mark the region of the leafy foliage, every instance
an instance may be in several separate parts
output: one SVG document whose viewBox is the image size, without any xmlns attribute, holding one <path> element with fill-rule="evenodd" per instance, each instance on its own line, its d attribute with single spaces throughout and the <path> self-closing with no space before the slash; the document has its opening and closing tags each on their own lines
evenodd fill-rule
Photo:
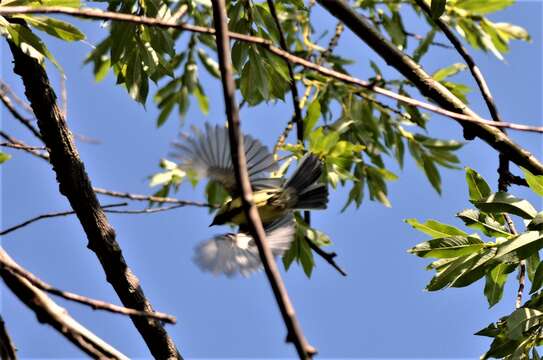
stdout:
<svg viewBox="0 0 543 360">
<path fill-rule="evenodd" d="M 543 245 L 543 230 L 541 226 L 541 216 L 527 200 L 519 199 L 506 193 L 491 193 L 491 189 L 481 175 L 472 169 L 466 167 L 466 179 L 470 201 L 478 208 L 464 210 L 457 214 L 467 227 L 481 231 L 487 239 L 483 240 L 480 234 L 469 234 L 458 228 L 431 220 L 421 223 L 414 219 L 405 220 L 415 228 L 433 238 L 410 248 L 409 252 L 420 257 L 437 259 L 426 268 L 435 271 L 435 275 L 427 286 L 427 290 L 432 291 L 443 289 L 447 287 L 465 287 L 484 277 L 485 281 L 484 293 L 491 308 L 503 298 L 504 287 L 509 274 L 517 268 L 522 260 L 527 260 L 527 274 L 532 284 L 530 293 L 534 294 L 526 304 L 508 316 L 480 331 L 476 334 L 494 338 L 489 350 L 482 358 L 490 357 L 512 359 L 538 358 L 536 346 L 541 345 L 543 302 L 538 291 L 543 285 L 543 266 L 538 254 Z M 515 235 L 504 226 L 504 214 L 519 216 L 525 220 L 526 230 Z M 541 184 L 538 178 L 528 173 L 526 177 L 533 176 L 529 183 L 534 192 L 540 189 Z"/>
</svg>

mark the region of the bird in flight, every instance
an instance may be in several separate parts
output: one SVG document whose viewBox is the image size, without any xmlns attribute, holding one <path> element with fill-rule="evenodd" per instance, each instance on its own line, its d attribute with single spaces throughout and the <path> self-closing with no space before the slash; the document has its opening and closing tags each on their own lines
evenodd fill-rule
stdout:
<svg viewBox="0 0 543 360">
<path fill-rule="evenodd" d="M 207 177 L 211 181 L 218 183 L 226 190 L 230 197 L 219 209 L 210 226 L 226 224 L 238 225 L 238 232 L 217 235 L 212 238 L 197 245 L 193 259 L 200 269 L 217 275 L 222 274 L 232 276 L 239 274 L 247 276 L 263 268 L 254 239 L 249 233 L 246 218 L 242 207 L 241 192 L 236 182 L 231 156 L 228 129 L 217 125 L 213 126 L 206 122 L 204 132 L 195 130 L 193 136 L 183 136 L 180 142 L 174 143 L 175 150 L 173 155 L 178 161 L 178 167 L 185 171 L 191 171 L 199 178 Z M 290 247 L 296 231 L 293 210 L 326 209 L 328 200 L 328 192 L 326 184 L 319 182 L 323 170 L 321 161 L 315 155 L 308 153 L 300 160 L 297 168 L 288 180 L 278 177 L 271 177 L 271 173 L 278 170 L 279 166 L 266 146 L 249 135 L 243 135 L 243 141 L 249 176 L 253 192 L 253 199 L 264 226 L 268 245 L 275 256 L 282 256 Z"/>
</svg>

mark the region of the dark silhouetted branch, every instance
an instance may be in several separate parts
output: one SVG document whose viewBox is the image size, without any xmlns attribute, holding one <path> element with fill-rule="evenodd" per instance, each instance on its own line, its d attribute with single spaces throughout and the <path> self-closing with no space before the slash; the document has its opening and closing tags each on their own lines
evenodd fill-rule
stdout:
<svg viewBox="0 0 543 360">
<path fill-rule="evenodd" d="M 310 359 L 315 351 L 307 342 L 295 315 L 294 309 L 291 303 L 286 289 L 280 275 L 272 253 L 267 243 L 263 226 L 256 207 L 253 202 L 251 185 L 249 179 L 242 136 L 240 130 L 239 112 L 235 98 L 236 87 L 233 79 L 225 5 L 223 0 L 212 0 L 214 24 L 216 32 L 217 49 L 228 125 L 232 161 L 238 186 L 241 190 L 242 207 L 248 220 L 248 226 L 257 246 L 264 269 L 269 281 L 287 329 L 287 340 L 293 342 L 301 359 Z"/>
<path fill-rule="evenodd" d="M 116 235 L 97 199 L 66 122 L 57 104 L 57 99 L 43 67 L 10 42 L 10 48 L 14 58 L 14 72 L 22 77 L 25 89 L 25 94 L 31 105 L 38 122 L 38 126 L 45 144 L 49 151 L 51 163 L 56 174 L 60 192 L 67 197 L 81 224 L 88 238 L 88 248 L 96 254 L 106 274 L 107 280 L 113 287 L 125 307 L 147 312 L 154 312 L 151 303 L 145 296 L 139 280 L 126 263 L 119 244 L 116 240 Z M 180 359 L 181 357 L 173 341 L 159 320 L 140 316 L 131 316 L 132 320 L 154 357 L 162 359 Z"/>
<path fill-rule="evenodd" d="M 0 131 L 0 137 L 4 138 L 6 140 L 11 144 L 17 146 L 17 148 L 42 159 L 48 162 L 49 162 L 49 156 L 47 153 L 43 153 L 39 151 L 34 149 L 34 147 L 26 145 L 26 144 L 19 140 L 11 136 L 3 131 Z M 16 147 L 12 146 L 10 146 L 14 148 Z"/>
<path fill-rule="evenodd" d="M 5 360 L 16 360 L 17 358 L 16 348 L 8 332 L 4 320 L 0 314 L 0 359 Z"/>
<path fill-rule="evenodd" d="M 14 231 L 24 227 L 30 224 L 43 219 L 58 217 L 72 215 L 76 212 L 72 210 L 73 211 L 56 212 L 48 213 L 39 215 L 7 229 L 0 232 L 0 236 L 3 236 Z M 114 204 L 102 206 L 102 209 L 121 206 L 126 206 L 128 203 L 120 203 L 118 204 Z"/>
<path fill-rule="evenodd" d="M 107 359 L 118 359 L 129 360 L 126 356 L 102 340 L 71 317 L 65 309 L 59 306 L 41 290 L 34 286 L 26 279 L 5 268 L 0 268 L 0 276 L 4 281 L 6 285 L 13 293 L 16 297 L 35 313 L 38 320 L 42 323 L 48 324 L 55 329 L 69 341 L 92 358 Z M 19 267 L 1 247 L 0 249 L 0 261 L 8 265 L 14 269 Z"/>
<path fill-rule="evenodd" d="M 93 309 L 103 310 L 119 314 L 131 316 L 138 316 L 154 318 L 168 323 L 175 324 L 176 320 L 174 316 L 159 312 L 149 312 L 141 311 L 120 306 L 69 292 L 58 289 L 40 279 L 27 270 L 19 266 L 14 266 L 0 257 L 0 268 L 8 270 L 28 280 L 31 284 L 39 289 L 54 295 L 59 296 L 65 299 L 89 306 Z"/>
<path fill-rule="evenodd" d="M 42 140 L 41 134 L 39 132 L 32 124 L 30 120 L 22 116 L 13 105 L 11 101 L 7 95 L 6 96 L 6 91 L 0 88 L 0 99 L 4 105 L 12 115 L 16 119 L 20 122 L 29 130 L 39 139 Z"/>
</svg>

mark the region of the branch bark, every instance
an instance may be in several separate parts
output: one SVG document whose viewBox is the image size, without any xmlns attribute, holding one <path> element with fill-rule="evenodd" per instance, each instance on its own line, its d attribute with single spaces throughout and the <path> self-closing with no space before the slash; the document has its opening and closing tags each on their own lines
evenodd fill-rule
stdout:
<svg viewBox="0 0 543 360">
<path fill-rule="evenodd" d="M 97 199 L 64 118 L 56 102 L 56 95 L 42 66 L 25 54 L 16 46 L 10 43 L 10 48 L 14 58 L 14 71 L 21 76 L 25 87 L 25 93 L 32 107 L 38 121 L 38 126 L 45 144 L 49 151 L 51 163 L 56 174 L 60 192 L 67 197 L 82 225 L 88 239 L 88 248 L 96 254 L 106 274 L 107 281 L 111 284 L 126 307 L 148 312 L 154 312 L 151 304 L 145 296 L 138 279 L 127 265 L 119 245 L 115 237 L 115 232 L 109 223 Z M 154 357 L 162 359 L 181 359 L 174 343 L 165 330 L 161 322 L 155 319 L 132 316 L 132 320 Z"/>
<path fill-rule="evenodd" d="M 424 69 L 407 55 L 398 49 L 365 19 L 359 15 L 345 2 L 341 0 L 317 0 L 332 16 L 344 22 L 347 27 L 379 55 L 391 66 L 397 70 L 415 85 L 423 95 L 433 100 L 441 107 L 446 110 L 465 115 L 472 118 L 482 119 L 441 84 L 433 79 Z M 507 155 L 510 160 L 523 167 L 528 166 L 539 175 L 543 175 L 543 165 L 533 155 L 516 144 L 498 129 L 490 124 L 474 122 L 467 124 L 460 122 L 465 131 L 466 138 L 471 139 L 476 136 L 482 139 L 499 152 Z"/>
<path fill-rule="evenodd" d="M 19 266 L 9 262 L 4 258 L 0 256 L 0 269 L 5 269 L 28 280 L 31 284 L 39 289 L 47 292 L 51 294 L 59 296 L 65 299 L 89 306 L 93 309 L 103 310 L 118 314 L 140 316 L 154 318 L 161 320 L 168 323 L 174 324 L 176 321 L 175 317 L 161 312 L 149 312 L 141 311 L 120 306 L 73 293 L 61 290 L 45 282 L 27 270 Z M 1 247 L 0 251 L 4 251 Z"/>
<path fill-rule="evenodd" d="M 226 12 L 224 0 L 212 0 L 214 24 L 216 32 L 216 39 L 223 91 L 228 125 L 231 154 L 237 183 L 242 191 L 242 204 L 244 212 L 248 220 L 248 226 L 257 246 L 261 260 L 287 329 L 287 341 L 293 341 L 300 359 L 310 359 L 316 350 L 307 343 L 296 317 L 285 286 L 280 275 L 272 253 L 267 243 L 264 229 L 257 209 L 253 202 L 252 191 L 249 179 L 242 136 L 240 130 L 240 118 L 235 96 L 236 89 L 232 72 Z"/>
<path fill-rule="evenodd" d="M 28 307 L 35 312 L 39 322 L 49 324 L 76 346 L 88 355 L 94 358 L 109 359 L 124 359 L 129 360 L 126 356 L 105 342 L 71 317 L 65 309 L 59 306 L 42 291 L 35 287 L 26 279 L 3 267 L 0 270 L 0 275 L 9 289 Z M 0 261 L 7 264 L 13 268 L 19 268 L 18 264 L 0 247 Z"/>
<path fill-rule="evenodd" d="M 0 316 L 0 359 L 5 360 L 16 360 L 17 358 L 16 348 L 6 328 L 5 323 L 1 315 Z"/>
</svg>

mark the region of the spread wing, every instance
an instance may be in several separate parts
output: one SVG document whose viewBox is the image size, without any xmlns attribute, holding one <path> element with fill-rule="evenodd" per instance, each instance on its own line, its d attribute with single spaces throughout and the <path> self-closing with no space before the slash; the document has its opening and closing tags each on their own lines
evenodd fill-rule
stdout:
<svg viewBox="0 0 543 360">
<path fill-rule="evenodd" d="M 193 136 L 182 136 L 181 142 L 173 144 L 175 151 L 172 155 L 180 161 L 179 167 L 184 170 L 192 170 L 200 177 L 205 177 L 218 182 L 232 195 L 238 194 L 230 152 L 228 129 L 217 125 L 213 126 L 206 122 L 205 127 L 205 133 L 195 130 Z M 275 171 L 278 167 L 267 147 L 249 135 L 245 135 L 243 140 L 249 175 L 254 191 L 268 187 L 281 187 L 281 180 L 268 178 L 271 171 Z"/>
<path fill-rule="evenodd" d="M 256 245 L 253 238 L 245 233 L 241 232 L 236 234 L 229 233 L 216 236 L 197 245 L 193 259 L 202 271 L 210 272 L 216 275 L 224 274 L 229 277 L 235 276 L 238 273 L 246 277 L 257 271 L 262 270 L 262 265 Z M 294 238 L 295 228 L 295 224 L 292 214 L 279 220 L 267 227 L 266 232 L 268 244 L 275 256 L 282 256 L 284 252 L 288 250 Z"/>
</svg>

